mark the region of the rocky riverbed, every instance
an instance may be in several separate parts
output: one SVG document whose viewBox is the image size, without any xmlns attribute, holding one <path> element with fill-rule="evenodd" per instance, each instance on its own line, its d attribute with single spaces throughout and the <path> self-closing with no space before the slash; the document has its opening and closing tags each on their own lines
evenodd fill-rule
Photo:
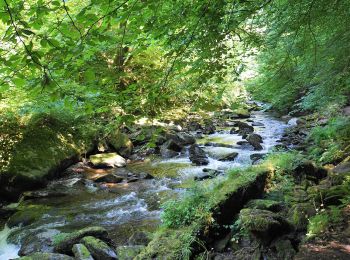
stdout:
<svg viewBox="0 0 350 260">
<path fill-rule="evenodd" d="M 217 113 L 212 113 L 204 120 L 196 115 L 189 116 L 187 121 L 176 124 L 165 124 L 161 127 L 150 126 L 133 129 L 124 129 L 122 133 L 118 133 L 118 142 L 100 142 L 94 153 L 81 162 L 70 167 L 60 174 L 60 178 L 52 181 L 43 189 L 24 192 L 19 203 L 6 205 L 1 211 L 9 216 L 4 229 L 0 233 L 0 259 L 10 259 L 35 253 L 58 253 L 77 256 L 81 250 L 88 249 L 95 259 L 100 256 L 104 259 L 114 259 L 114 250 L 120 256 L 127 253 L 131 246 L 134 251 L 139 250 L 149 242 L 152 233 L 160 224 L 161 203 L 182 193 L 191 182 L 223 176 L 227 169 L 255 164 L 275 147 L 281 148 L 279 141 L 289 124 L 277 119 L 262 111 L 254 111 L 250 113 L 238 114 L 228 110 Z M 78 231 L 83 234 L 74 240 L 67 250 L 56 249 L 60 239 L 68 234 L 73 237 Z M 152 138 L 152 132 L 160 130 L 152 147 L 143 145 Z M 106 249 L 102 252 L 96 252 L 95 243 Z M 88 232 L 85 228 L 96 227 L 100 231 Z M 75 250 L 71 251 L 75 243 Z M 101 231 L 104 235 L 100 236 Z"/>
</svg>

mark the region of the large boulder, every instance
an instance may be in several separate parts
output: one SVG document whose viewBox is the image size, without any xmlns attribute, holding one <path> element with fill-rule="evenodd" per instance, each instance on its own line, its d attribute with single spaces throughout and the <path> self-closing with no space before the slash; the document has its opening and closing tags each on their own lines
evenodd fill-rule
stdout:
<svg viewBox="0 0 350 260">
<path fill-rule="evenodd" d="M 89 236 L 93 236 L 105 241 L 108 242 L 110 241 L 107 231 L 104 228 L 96 226 L 97 227 L 88 227 L 72 233 L 63 233 L 56 236 L 55 235 L 54 242 L 55 245 L 54 250 L 55 252 L 62 253 L 71 254 L 72 252 L 72 248 L 74 244 L 78 244 L 80 240 L 84 237 Z"/>
<path fill-rule="evenodd" d="M 94 167 L 101 168 L 108 168 L 121 167 L 125 167 L 126 165 L 126 160 L 121 156 L 116 153 L 102 153 L 104 154 L 99 154 L 91 155 L 89 159 L 94 166 Z"/>
<path fill-rule="evenodd" d="M 92 236 L 87 236 L 83 238 L 82 238 L 80 242 L 84 245 L 85 245 L 88 250 L 91 254 L 95 260 L 113 260 L 118 259 L 116 253 L 108 244 L 101 240 Z"/>
<path fill-rule="evenodd" d="M 249 143 L 251 145 L 254 147 L 254 150 L 262 150 L 263 148 L 261 144 L 263 141 L 261 136 L 257 134 L 253 133 L 251 134 L 249 134 L 246 139 Z"/>
<path fill-rule="evenodd" d="M 204 150 L 197 145 L 198 144 L 194 144 L 190 146 L 189 151 L 189 158 L 191 161 L 193 163 L 197 165 L 205 165 L 209 164 L 209 161 L 207 156 Z"/>
<path fill-rule="evenodd" d="M 5 135 L 4 142 L 0 143 L 0 158 L 2 158 L 0 165 L 0 199 L 17 200 L 20 195 L 23 191 L 32 190 L 45 186 L 48 180 L 59 177 L 64 170 L 81 159 L 80 155 L 89 151 L 93 148 L 94 133 L 85 127 L 83 127 L 84 123 L 79 119 L 74 119 L 74 115 L 66 114 L 64 118 L 49 114 L 44 113 L 33 115 L 22 124 L 22 120 L 12 115 L 8 120 L 2 116 L 0 119 L 0 133 Z M 83 134 L 82 128 L 85 133 Z"/>
<path fill-rule="evenodd" d="M 24 235 L 24 237 L 20 239 L 21 248 L 20 249 L 18 253 L 18 255 L 23 256 L 32 254 L 36 252 L 40 252 L 51 253 L 53 252 L 52 238 L 56 235 L 60 233 L 60 231 L 55 229 L 48 229 L 42 228 L 44 229 L 39 229 Z M 15 238 L 17 236 L 14 236 L 11 240 Z"/>
<path fill-rule="evenodd" d="M 118 130 L 109 135 L 107 138 L 107 142 L 115 149 L 117 153 L 124 157 L 129 157 L 131 154 L 133 150 L 133 146 L 134 147 L 132 142 L 126 134 L 121 132 Z"/>
<path fill-rule="evenodd" d="M 239 215 L 242 226 L 259 240 L 263 243 L 268 244 L 271 240 L 280 235 L 288 232 L 290 229 L 289 225 L 286 220 L 276 213 L 267 210 L 255 209 L 246 208 L 241 210 Z"/>
</svg>

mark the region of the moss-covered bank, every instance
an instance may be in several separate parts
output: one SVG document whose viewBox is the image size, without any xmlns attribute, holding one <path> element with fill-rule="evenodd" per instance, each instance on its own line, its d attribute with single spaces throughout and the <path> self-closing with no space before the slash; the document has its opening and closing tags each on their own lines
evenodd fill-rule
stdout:
<svg viewBox="0 0 350 260">
<path fill-rule="evenodd" d="M 218 180 L 214 185 L 210 185 L 210 182 L 203 188 L 196 187 L 186 195 L 179 201 L 171 201 L 166 204 L 162 218 L 163 224 L 147 247 L 137 256 L 137 259 L 188 259 L 194 252 L 202 250 L 207 246 L 211 244 L 216 237 L 218 229 L 222 229 L 225 225 L 230 224 L 235 216 L 246 202 L 261 195 L 265 186 L 265 181 L 269 171 L 267 167 L 252 167 L 245 170 L 230 172 L 225 180 Z"/>
<path fill-rule="evenodd" d="M 0 170 L 0 197 L 7 199 L 16 199 L 22 191 L 33 189 L 42 186 L 50 179 L 57 177 L 60 172 L 72 164 L 80 160 L 80 156 L 85 153 L 92 147 L 92 143 L 94 139 L 94 132 L 84 125 L 84 120 L 75 118 L 74 115 L 69 115 L 42 113 L 31 116 L 21 117 L 17 116 L 1 117 L 0 130 L 1 135 L 0 142 L 1 149 L 0 154 L 1 165 Z"/>
</svg>

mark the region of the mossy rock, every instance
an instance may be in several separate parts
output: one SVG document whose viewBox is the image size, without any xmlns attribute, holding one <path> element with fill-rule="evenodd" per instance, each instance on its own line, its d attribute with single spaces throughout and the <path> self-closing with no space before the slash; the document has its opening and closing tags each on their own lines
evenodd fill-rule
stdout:
<svg viewBox="0 0 350 260">
<path fill-rule="evenodd" d="M 281 234 L 285 233 L 289 231 L 289 226 L 286 220 L 276 213 L 267 210 L 253 209 L 242 209 L 240 212 L 239 217 L 242 227 L 264 243 L 268 243 L 275 237 Z"/>
<path fill-rule="evenodd" d="M 309 218 L 315 215 L 316 213 L 315 207 L 310 203 L 306 202 L 307 203 L 300 203 L 293 205 L 290 209 L 288 213 L 288 220 L 294 227 L 297 231 L 304 231 L 307 229 L 308 221 L 309 223 Z"/>
<path fill-rule="evenodd" d="M 31 255 L 25 256 L 19 258 L 13 259 L 16 260 L 73 260 L 75 259 L 71 257 L 66 255 L 54 253 L 38 253 L 40 252 L 32 254 Z"/>
<path fill-rule="evenodd" d="M 116 153 L 101 153 L 103 154 L 99 154 L 91 155 L 89 158 L 91 162 L 95 167 L 104 168 L 123 167 L 127 166 L 126 165 L 126 160 L 121 156 Z"/>
<path fill-rule="evenodd" d="M 60 253 L 72 254 L 72 248 L 74 244 L 78 244 L 81 239 L 86 236 L 94 236 L 99 238 L 105 241 L 109 241 L 108 233 L 107 232 L 104 228 L 96 226 L 97 227 L 88 227 L 72 233 L 62 233 L 58 235 L 55 236 L 53 240 L 54 242 L 54 251 Z"/>
<path fill-rule="evenodd" d="M 29 121 L 18 126 L 20 133 L 17 134 L 17 139 L 8 155 L 10 159 L 5 167 L 0 167 L 0 172 L 1 176 L 0 181 L 0 196 L 10 199 L 17 199 L 21 192 L 38 188 L 46 184 L 48 179 L 56 178 L 59 173 L 71 165 L 79 161 L 81 154 L 92 148 L 93 132 L 89 133 L 85 128 L 86 134 L 77 126 L 79 123 L 75 122 L 75 129 L 69 119 L 58 119 L 59 116 L 47 114 L 37 114 L 26 121 Z M 4 129 L 5 133 L 10 130 Z"/>
<path fill-rule="evenodd" d="M 40 205 L 26 205 L 18 207 L 17 212 L 9 218 L 7 224 L 10 228 L 16 226 L 21 226 L 19 225 L 26 226 L 32 224 L 32 223 L 41 218 L 42 215 L 49 210 L 49 207 Z"/>
<path fill-rule="evenodd" d="M 118 259 L 121 260 L 131 260 L 135 258 L 145 247 L 146 246 L 138 245 L 134 245 L 132 246 L 121 246 L 117 247 L 117 251 Z"/>
<path fill-rule="evenodd" d="M 345 184 L 333 186 L 327 185 L 321 185 L 313 186 L 308 189 L 308 192 L 313 199 L 319 203 L 323 203 L 323 204 L 328 206 L 333 205 L 338 205 L 342 203 L 341 200 L 346 197 L 350 194 L 350 187 L 345 182 Z"/>
<path fill-rule="evenodd" d="M 248 202 L 245 206 L 246 208 L 257 209 L 267 210 L 275 212 L 282 210 L 283 206 L 284 205 L 280 202 L 272 200 L 262 199 L 256 199 Z"/>
<path fill-rule="evenodd" d="M 95 260 L 111 260 L 118 259 L 117 256 L 116 252 L 107 244 L 103 241 L 99 239 L 92 236 L 87 236 L 80 240 L 80 242 L 84 245 L 85 245 L 88 250 L 91 254 Z"/>
<path fill-rule="evenodd" d="M 133 146 L 134 147 L 132 142 L 126 134 L 121 132 L 118 130 L 116 130 L 107 137 L 107 141 L 121 156 L 125 157 L 129 157 L 131 154 L 133 150 Z"/>
<path fill-rule="evenodd" d="M 85 245 L 81 244 L 75 244 L 72 249 L 74 256 L 76 260 L 94 260 L 89 251 L 86 247 Z"/>
</svg>

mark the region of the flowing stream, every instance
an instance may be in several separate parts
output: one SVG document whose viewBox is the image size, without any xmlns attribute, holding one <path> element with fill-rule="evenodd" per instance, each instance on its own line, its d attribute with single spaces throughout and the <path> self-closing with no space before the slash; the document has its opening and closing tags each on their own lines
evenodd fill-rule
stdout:
<svg viewBox="0 0 350 260">
<path fill-rule="evenodd" d="M 105 227 L 109 232 L 111 237 L 117 245 L 123 245 L 137 243 L 140 238 L 137 234 L 151 232 L 155 230 L 160 223 L 161 203 L 175 196 L 183 191 L 186 182 L 203 173 L 203 168 L 222 170 L 237 167 L 244 167 L 251 164 L 250 155 L 258 153 L 265 154 L 275 145 L 288 125 L 264 112 L 253 112 L 249 119 L 261 126 L 254 126 L 254 132 L 263 137 L 263 150 L 257 152 L 250 147 L 237 145 L 237 141 L 242 141 L 242 137 L 236 134 L 229 134 L 229 128 L 217 129 L 216 133 L 197 140 L 198 144 L 210 142 L 233 145 L 232 148 L 205 146 L 204 148 L 209 157 L 209 165 L 203 166 L 192 166 L 187 154 L 171 159 L 153 158 L 143 163 L 128 166 L 123 169 L 115 169 L 125 171 L 149 173 L 156 177 L 150 180 L 144 179 L 136 182 L 116 184 L 96 187 L 92 182 L 81 182 L 79 178 L 71 177 L 50 182 L 49 187 L 59 188 L 71 191 L 68 196 L 42 198 L 26 201 L 28 215 L 35 211 L 40 216 L 31 225 L 10 229 L 6 225 L 0 233 L 0 260 L 17 258 L 21 245 L 25 250 L 52 251 L 52 237 L 61 232 L 70 232 L 84 227 L 96 225 Z M 218 161 L 217 156 L 238 151 L 238 157 L 233 161 Z"/>
</svg>

